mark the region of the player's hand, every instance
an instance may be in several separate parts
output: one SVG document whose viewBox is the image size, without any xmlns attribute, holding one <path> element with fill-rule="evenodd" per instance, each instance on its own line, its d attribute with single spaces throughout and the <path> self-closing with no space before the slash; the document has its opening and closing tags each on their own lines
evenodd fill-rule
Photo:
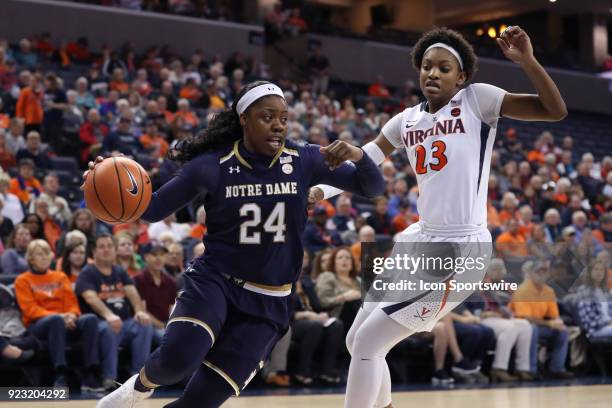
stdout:
<svg viewBox="0 0 612 408">
<path fill-rule="evenodd" d="M 142 325 L 149 325 L 150 323 L 150 317 L 148 313 L 143 311 L 138 311 L 140 312 L 136 312 L 134 316 L 135 320 Z"/>
<path fill-rule="evenodd" d="M 105 159 L 101 156 L 97 156 L 95 160 L 96 161 L 89 161 L 88 164 L 88 170 L 86 170 L 83 174 L 82 179 L 83 177 L 83 183 L 80 187 L 81 190 L 84 190 L 84 184 L 87 177 L 90 172 L 91 171 L 96 167 L 94 166 L 100 163 Z"/>
<path fill-rule="evenodd" d="M 324 194 L 322 190 L 317 187 L 313 187 L 309 189 L 307 207 L 308 211 L 309 210 L 315 209 L 314 208 L 318 202 L 324 199 Z"/>
<path fill-rule="evenodd" d="M 510 26 L 500 34 L 500 37 L 496 39 L 497 42 L 505 56 L 512 61 L 519 64 L 526 62 L 533 59 L 533 48 L 529 37 L 525 31 L 518 26 Z"/>
<path fill-rule="evenodd" d="M 328 319 L 329 321 L 329 317 L 328 313 L 324 312 L 322 312 L 317 314 L 317 318 L 321 323 L 325 323 Z"/>
<path fill-rule="evenodd" d="M 122 325 L 122 321 L 120 317 L 114 314 L 110 314 L 112 315 L 107 316 L 105 320 L 106 320 L 109 326 L 113 332 L 118 333 L 120 332 Z"/>
<path fill-rule="evenodd" d="M 320 152 L 325 156 L 326 162 L 329 166 L 332 171 L 347 160 L 355 162 L 361 160 L 364 154 L 363 150 L 343 141 L 337 140 L 330 145 L 320 148 Z"/>
</svg>

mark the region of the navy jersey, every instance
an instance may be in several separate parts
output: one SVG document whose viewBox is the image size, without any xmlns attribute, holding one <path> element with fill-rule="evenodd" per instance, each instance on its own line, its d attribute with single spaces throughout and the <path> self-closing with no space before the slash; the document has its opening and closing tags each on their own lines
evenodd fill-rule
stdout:
<svg viewBox="0 0 612 408">
<path fill-rule="evenodd" d="M 346 163 L 332 171 L 326 165 L 317 145 L 300 146 L 289 142 L 273 158 L 248 152 L 241 141 L 237 141 L 233 146 L 199 155 L 184 165 L 176 176 L 154 193 L 149 207 L 142 218 L 148 221 L 159 220 L 186 205 L 199 194 L 205 194 L 205 206 L 207 214 L 207 234 L 205 238 L 206 252 L 198 262 L 203 268 L 264 285 L 279 286 L 294 282 L 299 276 L 303 255 L 302 236 L 307 218 L 307 197 L 310 186 L 323 183 L 362 195 L 371 197 L 384 193 L 384 181 L 376 165 L 364 153 L 364 158 L 355 164 Z"/>
</svg>

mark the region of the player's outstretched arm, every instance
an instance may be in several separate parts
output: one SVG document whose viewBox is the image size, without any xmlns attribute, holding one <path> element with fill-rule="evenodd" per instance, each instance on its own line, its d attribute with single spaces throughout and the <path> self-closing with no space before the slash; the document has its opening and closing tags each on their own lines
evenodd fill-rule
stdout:
<svg viewBox="0 0 612 408">
<path fill-rule="evenodd" d="M 363 152 L 369 156 L 373 160 L 376 165 L 379 165 L 396 149 L 389 141 L 382 132 L 381 132 L 374 141 L 366 144 L 363 148 Z M 311 188 L 309 192 L 309 204 L 315 205 L 316 202 L 333 197 L 342 193 L 343 190 L 327 185 L 321 184 Z M 350 160 L 348 149 L 343 148 L 332 151 L 328 148 L 325 156 L 330 167 L 335 168 L 347 160 Z"/>
<path fill-rule="evenodd" d="M 501 116 L 528 121 L 559 121 L 567 116 L 567 108 L 558 88 L 552 79 L 536 59 L 533 54 L 533 48 L 529 37 L 526 32 L 517 26 L 511 26 L 504 31 L 497 40 L 499 46 L 506 57 L 521 66 L 536 89 L 537 94 L 520 94 L 506 93 L 501 108 Z"/>
<path fill-rule="evenodd" d="M 337 141 L 328 146 L 322 148 L 316 145 L 310 146 L 313 163 L 313 177 L 311 181 L 312 184 L 320 183 L 330 185 L 334 187 L 360 195 L 368 197 L 375 197 L 380 195 L 384 192 L 385 186 L 385 182 L 377 166 L 371 158 L 360 149 L 345 142 Z M 329 157 L 334 157 L 336 154 L 344 158 L 339 165 L 334 163 L 335 157 L 331 162 Z M 346 163 L 346 159 L 354 163 Z"/>
<path fill-rule="evenodd" d="M 184 164 L 179 173 L 153 193 L 150 204 L 147 209 L 143 214 L 141 218 L 146 221 L 151 222 L 156 222 L 162 220 L 171 214 L 179 210 L 187 205 L 200 194 L 204 194 L 207 191 L 213 191 L 217 179 L 218 169 L 218 159 L 211 155 L 201 155 Z"/>
<path fill-rule="evenodd" d="M 218 167 L 215 156 L 202 155 L 195 158 L 183 165 L 179 173 L 165 184 L 152 195 L 150 203 L 146 210 L 140 218 L 148 222 L 155 222 L 160 221 L 189 204 L 194 198 L 203 193 L 214 189 L 215 180 L 217 180 Z M 96 165 L 102 162 L 105 159 L 99 155 L 95 160 L 88 163 L 88 170 L 84 172 L 82 177 L 84 181 L 88 173 L 94 169 Z M 84 189 L 84 184 L 79 188 Z"/>
</svg>

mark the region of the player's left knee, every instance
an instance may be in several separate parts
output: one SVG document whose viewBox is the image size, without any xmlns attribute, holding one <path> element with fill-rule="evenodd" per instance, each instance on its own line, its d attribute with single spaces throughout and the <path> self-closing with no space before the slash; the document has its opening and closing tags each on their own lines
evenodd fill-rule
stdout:
<svg viewBox="0 0 612 408">
<path fill-rule="evenodd" d="M 381 348 L 376 345 L 374 341 L 375 337 L 368 333 L 364 330 L 358 330 L 355 336 L 352 347 L 352 351 L 351 355 L 355 358 L 366 359 L 371 359 L 384 358 L 386 353 Z"/>
</svg>

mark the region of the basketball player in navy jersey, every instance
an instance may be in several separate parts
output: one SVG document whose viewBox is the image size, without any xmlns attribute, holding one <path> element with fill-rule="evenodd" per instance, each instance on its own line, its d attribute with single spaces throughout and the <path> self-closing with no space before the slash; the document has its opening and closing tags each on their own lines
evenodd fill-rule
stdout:
<svg viewBox="0 0 612 408">
<path fill-rule="evenodd" d="M 384 189 L 384 181 L 374 162 L 358 148 L 351 147 L 350 164 L 345 164 L 331 171 L 324 156 L 345 145 L 339 142 L 324 148 L 313 145 L 301 147 L 286 140 L 288 110 L 281 88 L 271 83 L 259 81 L 249 84 L 239 93 L 231 109 L 216 116 L 204 134 L 177 146 L 176 159 L 183 163 L 180 173 L 154 193 L 150 204 L 142 218 L 151 222 L 160 220 L 190 203 L 196 196 L 203 195 L 207 214 L 206 252 L 185 271 L 184 289 L 179 295 L 168 323 L 161 346 L 153 352 L 140 372 L 98 403 L 98 408 L 130 408 L 151 395 L 156 387 L 175 383 L 192 374 L 182 397 L 165 407 L 198 408 L 218 407 L 232 395 L 238 395 L 258 371 L 276 342 L 285 332 L 289 322 L 288 296 L 300 273 L 303 251 L 301 239 L 307 218 L 307 198 L 309 187 L 318 183 L 326 183 L 369 197 L 380 195 Z"/>
<path fill-rule="evenodd" d="M 363 150 L 378 164 L 398 148 L 405 148 L 419 187 L 418 209 L 420 220 L 401 233 L 396 241 L 406 243 L 464 243 L 484 248 L 482 255 L 490 259 L 491 237 L 487 229 L 487 189 L 492 151 L 498 119 L 502 116 L 525 121 L 559 121 L 567 115 L 566 105 L 556 85 L 535 58 L 529 37 L 520 27 L 513 26 L 504 31 L 497 41 L 506 58 L 520 65 L 536 90 L 538 94 L 515 94 L 491 85 L 478 83 L 465 86 L 475 72 L 477 59 L 472 47 L 459 33 L 446 29 L 435 29 L 423 35 L 412 50 L 413 64 L 419 75 L 420 88 L 426 99 L 422 104 L 409 108 L 392 118 L 383 128 L 376 140 L 364 146 Z M 449 301 L 448 292 L 431 290 L 418 293 L 407 293 L 405 302 L 365 302 L 347 336 L 347 346 L 352 355 L 345 401 L 345 408 L 391 407 L 391 382 L 385 356 L 394 345 L 415 332 L 430 331 L 437 322 L 470 295 L 470 290 L 454 294 L 454 301 Z M 456 279 L 472 283 L 482 281 L 486 267 L 476 273 L 451 273 L 440 278 L 440 282 Z M 317 186 L 311 190 L 311 202 L 337 195 L 339 190 L 326 186 Z M 343 146 L 335 150 L 328 159 L 332 167 L 349 158 L 350 151 Z M 427 279 L 439 278 L 431 275 Z"/>
</svg>

